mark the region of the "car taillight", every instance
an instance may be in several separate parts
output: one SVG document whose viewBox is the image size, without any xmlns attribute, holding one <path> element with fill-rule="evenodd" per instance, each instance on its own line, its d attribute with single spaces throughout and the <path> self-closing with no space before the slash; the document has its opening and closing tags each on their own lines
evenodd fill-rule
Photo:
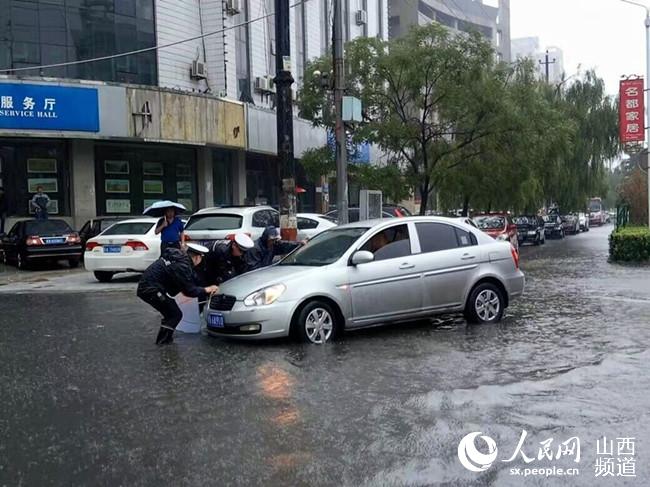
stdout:
<svg viewBox="0 0 650 487">
<path fill-rule="evenodd" d="M 148 246 L 142 242 L 133 240 L 128 240 L 125 245 L 129 247 L 135 251 L 144 251 L 149 250 Z"/>
<path fill-rule="evenodd" d="M 96 242 L 87 242 L 85 251 L 91 251 L 95 249 L 96 248 L 101 246 L 102 245 Z"/>
<path fill-rule="evenodd" d="M 26 245 L 29 246 L 43 245 L 43 243 L 40 237 L 38 236 L 28 236 L 26 240 Z"/>
<path fill-rule="evenodd" d="M 66 242 L 72 244 L 77 244 L 81 242 L 81 240 L 78 234 L 74 233 L 76 234 L 71 234 L 66 237 Z"/>
<path fill-rule="evenodd" d="M 513 246 L 511 244 L 511 253 L 516 269 L 519 269 L 519 253 L 517 249 Z"/>
</svg>

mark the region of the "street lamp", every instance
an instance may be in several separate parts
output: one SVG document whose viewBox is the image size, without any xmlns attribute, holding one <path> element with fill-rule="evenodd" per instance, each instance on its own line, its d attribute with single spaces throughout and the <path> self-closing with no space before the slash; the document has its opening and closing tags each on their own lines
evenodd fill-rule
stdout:
<svg viewBox="0 0 650 487">
<path fill-rule="evenodd" d="M 645 24 L 646 34 L 646 87 L 645 91 L 646 97 L 645 109 L 646 115 L 646 138 L 647 148 L 646 153 L 647 157 L 648 179 L 648 224 L 650 228 L 650 111 L 650 89 L 648 89 L 648 85 L 650 82 L 650 8 L 646 5 L 630 0 L 621 0 L 621 1 L 644 8 L 646 12 Z"/>
</svg>

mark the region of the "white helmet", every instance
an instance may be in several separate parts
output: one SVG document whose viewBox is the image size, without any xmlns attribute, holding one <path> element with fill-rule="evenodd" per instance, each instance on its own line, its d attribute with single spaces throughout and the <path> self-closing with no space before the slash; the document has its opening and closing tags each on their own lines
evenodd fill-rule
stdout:
<svg viewBox="0 0 650 487">
<path fill-rule="evenodd" d="M 234 238 L 234 242 L 244 251 L 248 250 L 253 248 L 255 244 L 254 243 L 250 236 L 244 233 L 237 233 Z"/>
</svg>

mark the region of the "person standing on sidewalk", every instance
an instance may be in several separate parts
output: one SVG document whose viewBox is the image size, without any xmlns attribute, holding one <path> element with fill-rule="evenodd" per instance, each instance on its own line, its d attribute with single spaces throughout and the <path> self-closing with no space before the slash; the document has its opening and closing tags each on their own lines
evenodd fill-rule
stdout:
<svg viewBox="0 0 650 487">
<path fill-rule="evenodd" d="M 48 206 L 50 202 L 50 198 L 47 194 L 43 193 L 43 187 L 39 185 L 37 188 L 37 193 L 33 197 L 30 204 L 35 214 L 35 218 L 38 220 L 48 220 Z"/>
<path fill-rule="evenodd" d="M 184 225 L 181 219 L 178 217 L 176 209 L 173 207 L 165 208 L 165 214 L 158 222 L 154 233 L 161 235 L 161 255 L 162 257 L 168 248 L 175 248 L 180 250 L 184 239 Z"/>
<path fill-rule="evenodd" d="M 0 187 L 0 234 L 5 233 L 5 223 L 8 210 L 7 205 L 5 193 L 3 187 Z"/>
<path fill-rule="evenodd" d="M 172 247 L 167 249 L 164 255 L 157 260 L 146 269 L 138 285 L 137 296 L 162 314 L 161 325 L 156 340 L 156 344 L 160 345 L 172 343 L 174 331 L 182 319 L 183 314 L 172 296 L 182 293 L 189 297 L 195 297 L 202 301 L 206 300 L 208 295 L 218 292 L 219 288 L 215 285 L 201 287 L 197 285 L 194 268 L 200 265 L 208 249 L 197 244 L 189 243 L 187 247 L 187 252 Z"/>
</svg>

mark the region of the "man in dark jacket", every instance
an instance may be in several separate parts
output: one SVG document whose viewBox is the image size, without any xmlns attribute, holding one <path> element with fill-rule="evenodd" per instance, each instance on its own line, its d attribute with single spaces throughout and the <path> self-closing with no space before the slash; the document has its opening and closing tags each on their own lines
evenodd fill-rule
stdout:
<svg viewBox="0 0 650 487">
<path fill-rule="evenodd" d="M 270 266 L 276 256 L 286 255 L 302 245 L 302 242 L 282 241 L 279 230 L 273 226 L 269 226 L 264 231 L 251 250 L 246 253 L 246 259 L 248 271 L 254 270 L 265 267 Z"/>
<path fill-rule="evenodd" d="M 162 314 L 161 326 L 155 344 L 167 344 L 172 342 L 175 329 L 182 319 L 182 313 L 175 300 L 171 297 L 181 292 L 187 296 L 205 300 L 208 295 L 218 291 L 218 286 L 212 285 L 204 288 L 197 285 L 193 268 L 200 264 L 208 249 L 202 246 L 189 243 L 187 247 L 187 252 L 174 248 L 168 248 L 162 257 L 149 266 L 145 271 L 138 285 L 137 296 Z"/>
<path fill-rule="evenodd" d="M 5 233 L 5 222 L 7 214 L 7 205 L 6 198 L 3 187 L 0 187 L 0 234 Z"/>
<path fill-rule="evenodd" d="M 237 233 L 232 240 L 223 240 L 215 241 L 210 248 L 200 272 L 202 282 L 220 284 L 249 270 L 245 258 L 246 253 L 254 247 L 254 242 L 246 233 Z"/>
</svg>

